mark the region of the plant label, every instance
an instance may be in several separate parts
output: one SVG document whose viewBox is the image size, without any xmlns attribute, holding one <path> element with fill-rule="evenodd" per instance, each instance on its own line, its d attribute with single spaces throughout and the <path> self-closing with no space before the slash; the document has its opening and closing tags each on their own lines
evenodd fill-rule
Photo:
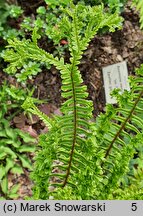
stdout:
<svg viewBox="0 0 143 216">
<path fill-rule="evenodd" d="M 126 88 L 126 90 L 130 90 L 128 79 L 128 73 L 126 61 L 124 61 L 119 63 L 107 66 L 102 68 L 103 76 L 104 85 L 105 91 L 106 103 L 108 103 L 113 104 L 117 102 L 115 98 L 110 95 L 111 92 L 116 88 L 121 89 L 121 94 Z"/>
</svg>

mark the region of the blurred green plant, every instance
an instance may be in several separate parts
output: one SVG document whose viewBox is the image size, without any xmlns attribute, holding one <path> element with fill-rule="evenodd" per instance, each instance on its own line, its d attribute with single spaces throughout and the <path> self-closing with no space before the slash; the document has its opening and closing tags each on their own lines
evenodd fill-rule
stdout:
<svg viewBox="0 0 143 216">
<path fill-rule="evenodd" d="M 4 39 L 5 40 L 9 39 L 7 38 L 12 38 L 17 37 L 17 36 L 22 34 L 22 32 L 15 28 L 10 26 L 8 23 L 8 19 L 14 18 L 12 19 L 18 19 L 23 13 L 23 11 L 20 6 L 15 5 L 6 3 L 6 1 L 2 0 L 0 2 L 0 37 Z"/>
<path fill-rule="evenodd" d="M 12 118 L 18 112 L 13 110 L 18 110 L 19 112 L 21 103 L 25 100 L 26 96 L 26 95 L 25 91 L 21 89 L 14 86 L 9 87 L 5 82 L 0 88 L 0 196 L 1 194 L 0 199 L 11 199 L 19 197 L 17 192 L 19 188 L 19 185 L 17 184 L 9 188 L 8 183 L 8 174 L 9 172 L 15 174 L 20 174 L 24 173 L 23 168 L 28 168 L 31 172 L 32 168 L 32 164 L 29 158 L 28 157 L 27 153 L 34 152 L 35 150 L 35 139 L 31 137 L 28 133 L 24 132 L 19 129 L 11 127 L 10 122 Z M 9 116 L 8 112 L 9 113 L 10 111 L 11 115 Z M 12 113 L 12 109 L 13 111 L 14 113 Z"/>
<path fill-rule="evenodd" d="M 132 0 L 132 6 L 137 7 L 135 8 L 139 11 L 140 15 L 140 26 L 142 30 L 143 26 L 143 0 Z"/>
</svg>

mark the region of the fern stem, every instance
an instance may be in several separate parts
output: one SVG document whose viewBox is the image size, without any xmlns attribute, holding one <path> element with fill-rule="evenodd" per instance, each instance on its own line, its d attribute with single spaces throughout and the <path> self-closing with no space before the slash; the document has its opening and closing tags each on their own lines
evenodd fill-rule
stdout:
<svg viewBox="0 0 143 216">
<path fill-rule="evenodd" d="M 104 158 L 106 159 L 109 155 L 112 148 L 116 140 L 119 136 L 122 131 L 123 129 L 124 131 L 125 126 L 131 117 L 135 109 L 143 94 L 143 90 L 142 90 L 139 95 L 134 104 L 134 105 L 126 119 L 123 123 L 121 127 L 120 128 L 111 142 L 111 143 L 108 149 L 107 150 Z M 103 166 L 103 163 L 105 162 L 102 162 L 101 166 Z"/>
</svg>

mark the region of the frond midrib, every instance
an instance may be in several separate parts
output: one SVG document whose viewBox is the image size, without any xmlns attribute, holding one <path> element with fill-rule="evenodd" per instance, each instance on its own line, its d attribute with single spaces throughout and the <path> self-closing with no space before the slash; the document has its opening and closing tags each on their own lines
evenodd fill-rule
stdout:
<svg viewBox="0 0 143 216">
<path fill-rule="evenodd" d="M 72 144 L 71 148 L 69 161 L 67 170 L 65 180 L 64 178 L 63 187 L 67 184 L 67 182 L 68 178 L 70 174 L 71 164 L 72 166 L 72 160 L 74 152 L 75 144 L 76 144 L 77 130 L 77 113 L 76 100 L 75 87 L 73 75 L 74 72 L 75 58 L 74 58 L 71 69 L 71 75 L 70 73 L 72 85 L 73 102 L 73 128 L 74 126 L 73 131 L 73 137 Z"/>
</svg>

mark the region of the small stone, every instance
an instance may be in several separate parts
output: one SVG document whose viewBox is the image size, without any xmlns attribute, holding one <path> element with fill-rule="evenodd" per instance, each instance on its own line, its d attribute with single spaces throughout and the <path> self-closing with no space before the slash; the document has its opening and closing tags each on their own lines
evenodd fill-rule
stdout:
<svg viewBox="0 0 143 216">
<path fill-rule="evenodd" d="M 117 55 L 116 60 L 119 61 L 123 61 L 123 59 L 121 55 Z"/>
</svg>

